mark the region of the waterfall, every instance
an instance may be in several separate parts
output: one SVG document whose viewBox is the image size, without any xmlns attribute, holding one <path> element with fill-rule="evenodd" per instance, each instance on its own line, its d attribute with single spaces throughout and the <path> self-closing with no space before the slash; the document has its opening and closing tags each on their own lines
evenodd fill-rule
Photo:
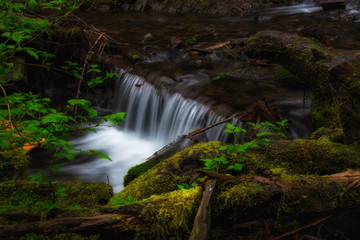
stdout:
<svg viewBox="0 0 360 240">
<path fill-rule="evenodd" d="M 127 117 L 122 129 L 127 132 L 131 132 L 135 133 L 143 138 L 161 142 L 165 144 L 173 140 L 180 135 L 185 134 L 198 128 L 204 127 L 223 119 L 222 117 L 218 116 L 206 106 L 193 100 L 185 99 L 178 93 L 170 94 L 167 90 L 161 89 L 157 89 L 152 85 L 148 84 L 143 78 L 129 73 L 122 73 L 117 85 L 117 91 L 115 99 L 116 103 L 115 112 L 122 111 L 127 112 Z M 226 141 L 227 135 L 223 133 L 224 126 L 219 126 L 209 130 L 207 133 L 209 140 L 217 140 Z"/>
<path fill-rule="evenodd" d="M 171 94 L 163 89 L 157 89 L 140 77 L 129 73 L 121 72 L 116 85 L 116 91 L 114 101 L 114 112 L 128 112 L 124 123 L 117 127 L 102 126 L 97 128 L 97 133 L 89 133 L 73 140 L 72 142 L 75 147 L 87 151 L 90 149 L 103 150 L 113 161 L 109 161 L 104 159 L 87 159 L 68 164 L 55 174 L 55 178 L 59 180 L 64 180 L 74 179 L 106 181 L 108 177 L 115 192 L 119 192 L 123 187 L 123 178 L 129 168 L 145 161 L 150 156 L 161 148 L 181 135 L 186 134 L 198 128 L 204 127 L 221 120 L 223 118 L 211 111 L 210 107 L 192 100 L 184 99 L 180 94 L 176 93 Z M 223 131 L 226 125 L 222 124 L 208 130 L 206 133 L 208 140 L 214 140 L 227 141 L 231 136 Z M 232 124 L 237 124 L 235 119 Z"/>
</svg>

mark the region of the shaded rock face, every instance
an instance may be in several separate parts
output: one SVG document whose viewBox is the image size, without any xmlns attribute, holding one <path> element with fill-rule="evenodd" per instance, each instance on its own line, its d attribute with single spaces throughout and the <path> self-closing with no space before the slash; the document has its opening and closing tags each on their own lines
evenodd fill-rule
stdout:
<svg viewBox="0 0 360 240">
<path fill-rule="evenodd" d="M 360 121 L 360 117 L 358 113 L 360 110 L 360 103 L 359 92 L 357 88 L 359 81 L 359 73 L 360 69 L 359 58 L 359 52 L 352 52 L 340 53 L 326 47 L 316 41 L 306 38 L 291 34 L 274 31 L 263 31 L 247 39 L 245 43 L 245 51 L 250 57 L 259 58 L 265 58 L 280 64 L 286 69 L 297 77 L 303 86 L 312 90 L 312 117 L 316 127 L 334 127 L 339 126 L 343 127 L 345 135 L 345 142 L 350 143 L 359 141 L 360 131 L 358 128 Z"/>
<path fill-rule="evenodd" d="M 321 0 L 320 3 L 320 4 L 324 10 L 324 11 L 328 11 L 338 9 L 346 9 L 345 0 Z"/>
</svg>

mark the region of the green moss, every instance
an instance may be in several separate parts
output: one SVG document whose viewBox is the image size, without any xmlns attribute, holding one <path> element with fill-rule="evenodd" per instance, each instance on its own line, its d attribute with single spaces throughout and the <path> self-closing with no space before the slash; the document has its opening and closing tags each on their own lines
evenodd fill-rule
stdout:
<svg viewBox="0 0 360 240">
<path fill-rule="evenodd" d="M 329 183 L 328 182 L 325 178 L 323 178 L 318 175 L 306 175 L 292 174 L 288 174 L 284 172 L 283 171 L 280 175 L 280 180 L 281 182 L 290 183 L 297 183 L 310 185 L 318 187 L 323 186 L 324 186 Z"/>
<path fill-rule="evenodd" d="M 99 205 L 103 205 L 107 204 L 112 197 L 113 193 L 112 186 L 103 182 L 90 182 L 72 181 L 70 182 L 66 182 L 64 186 L 66 189 L 66 196 L 58 199 L 59 203 L 63 206 L 73 206 L 78 204 L 82 207 L 89 208 L 93 208 Z"/>
<path fill-rule="evenodd" d="M 125 188 L 131 181 L 140 176 L 159 163 L 158 161 L 146 161 L 146 162 L 139 164 L 129 169 L 127 173 L 124 177 L 124 182 L 123 184 Z"/>
<path fill-rule="evenodd" d="M 333 128 L 335 129 L 320 127 L 322 128 L 319 128 L 311 134 L 311 139 L 325 140 L 337 143 L 344 143 L 344 134 L 342 129 L 340 128 Z"/>
<path fill-rule="evenodd" d="M 0 182 L 1 182 L 13 179 L 16 174 L 22 178 L 25 174 L 26 169 L 29 163 L 29 158 L 26 151 L 19 147 L 14 147 L 10 149 L 0 148 Z"/>
<path fill-rule="evenodd" d="M 300 79 L 291 73 L 282 66 L 281 65 L 277 65 L 274 69 L 274 77 L 276 82 L 279 82 L 284 84 L 293 86 L 298 84 L 301 83 Z"/>
<path fill-rule="evenodd" d="M 177 189 L 177 185 L 185 183 L 190 184 L 190 180 L 196 168 L 203 168 L 203 162 L 199 159 L 206 158 L 217 157 L 221 155 L 219 148 L 222 144 L 219 142 L 209 142 L 207 143 L 202 143 L 189 147 L 167 159 L 161 162 L 142 175 L 135 179 L 117 195 L 122 199 L 126 199 L 130 196 L 137 200 L 149 197 L 154 194 L 160 195 L 159 194 L 175 190 Z"/>
<path fill-rule="evenodd" d="M 279 141 L 271 145 L 266 148 L 266 157 L 265 161 L 272 162 L 274 166 L 282 167 L 288 169 L 291 173 L 306 174 L 329 174 L 339 172 L 344 170 L 347 168 L 355 168 L 360 167 L 360 157 L 359 150 L 354 147 L 323 140 L 304 140 L 298 139 L 291 141 Z"/>
<path fill-rule="evenodd" d="M 140 215 L 140 217 L 145 221 L 145 226 L 138 233 L 138 239 L 168 239 L 170 236 L 179 239 L 184 235 L 189 233 L 197 210 L 199 205 L 202 193 L 201 188 L 193 188 L 186 190 L 184 189 L 171 192 L 160 195 L 155 195 L 147 199 L 145 199 L 140 203 L 145 206 Z"/>
<path fill-rule="evenodd" d="M 68 182 L 64 184 L 56 183 L 51 186 L 47 184 L 41 184 L 33 182 L 21 181 L 9 181 L 0 184 L 0 213 L 21 213 L 43 217 L 47 217 L 61 212 L 65 213 L 67 212 L 81 215 L 85 213 L 89 214 L 108 202 L 112 196 L 112 187 L 104 183 L 98 183 Z"/>
<path fill-rule="evenodd" d="M 338 104 L 335 103 L 333 99 L 330 95 L 324 94 L 322 90 L 318 90 L 316 91 L 312 91 L 311 94 L 311 115 L 312 121 L 315 127 L 318 128 L 322 127 L 329 128 L 336 128 L 341 126 L 340 121 L 339 108 Z"/>
<path fill-rule="evenodd" d="M 216 212 L 221 215 L 225 215 L 230 220 L 237 221 L 250 216 L 257 217 L 253 214 L 262 214 L 262 211 L 259 211 L 259 208 L 263 208 L 264 213 L 268 210 L 264 206 L 264 202 L 269 201 L 273 194 L 269 184 L 258 183 L 250 182 L 243 182 L 245 183 L 238 184 L 223 191 L 219 193 L 216 197 Z"/>
</svg>

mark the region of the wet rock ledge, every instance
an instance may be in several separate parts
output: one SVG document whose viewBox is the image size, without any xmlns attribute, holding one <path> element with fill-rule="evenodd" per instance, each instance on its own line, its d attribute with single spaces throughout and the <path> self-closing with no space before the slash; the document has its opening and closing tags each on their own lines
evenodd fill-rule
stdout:
<svg viewBox="0 0 360 240">
<path fill-rule="evenodd" d="M 85 5 L 81 7 L 84 9 L 92 9 L 105 12 L 112 11 L 133 11 L 137 12 L 150 11 L 156 12 L 179 13 L 203 13 L 212 14 L 235 15 L 240 15 L 246 12 L 262 8 L 295 4 L 301 2 L 300 0 L 233 0 L 227 1 L 205 0 L 200 1 L 190 0 L 102 0 L 100 1 L 87 1 Z"/>
</svg>

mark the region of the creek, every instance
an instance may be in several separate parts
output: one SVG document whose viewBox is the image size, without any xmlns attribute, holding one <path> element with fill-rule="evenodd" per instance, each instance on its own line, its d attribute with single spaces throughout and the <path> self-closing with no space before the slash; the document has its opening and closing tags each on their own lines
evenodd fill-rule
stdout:
<svg viewBox="0 0 360 240">
<path fill-rule="evenodd" d="M 332 46 L 343 49 L 360 49 L 360 16 L 357 0 L 348 3 L 345 17 L 340 14 L 324 14 L 320 7 L 311 2 L 305 2 L 301 5 L 268 9 L 251 13 L 241 17 L 233 16 L 193 15 L 174 15 L 154 13 L 110 13 L 82 12 L 78 15 L 87 22 L 106 32 L 119 42 L 126 42 L 150 51 L 142 63 L 126 69 L 119 69 L 121 77 L 116 84 L 115 96 L 108 106 L 108 110 L 128 112 L 125 123 L 118 127 L 103 126 L 98 128 L 96 134 L 92 133 L 74 137 L 72 141 L 75 146 L 86 151 L 90 149 L 101 150 L 112 158 L 111 162 L 105 159 L 97 159 L 93 157 L 83 157 L 74 163 L 68 163 L 53 175 L 55 180 L 71 180 L 75 179 L 91 181 L 109 181 L 116 193 L 122 189 L 123 177 L 129 168 L 144 161 L 148 157 L 178 136 L 209 125 L 239 111 L 245 110 L 258 99 L 265 96 L 271 104 L 278 106 L 285 117 L 291 120 L 292 124 L 290 131 L 294 138 L 308 138 L 311 130 L 309 93 L 305 90 L 274 85 L 265 80 L 253 88 L 251 81 L 245 81 L 235 86 L 234 82 L 230 81 L 224 86 L 220 84 L 211 89 L 205 87 L 206 91 L 196 90 L 209 85 L 211 76 L 228 70 L 229 65 L 235 64 L 230 60 L 222 59 L 222 55 L 213 55 L 213 65 L 209 68 L 204 68 L 202 64 L 191 63 L 186 52 L 172 50 L 170 39 L 184 39 L 189 41 L 196 36 L 200 36 L 211 29 L 217 34 L 200 40 L 212 44 L 232 39 L 247 37 L 261 30 L 269 29 L 293 33 L 297 33 L 306 26 L 317 25 L 325 32 Z M 224 124 L 207 131 L 207 139 L 227 142 L 228 136 L 224 132 Z M 181 83 L 175 91 L 169 91 L 163 83 L 171 83 L 175 80 Z M 149 32 L 157 42 L 145 44 L 141 41 Z M 44 167 L 42 163 L 35 163 L 30 171 L 35 172 Z M 218 110 L 225 104 L 234 105 L 230 111 Z M 226 99 L 218 104 L 219 95 Z M 346 20 L 350 15 L 353 21 Z M 211 95 L 215 90 L 217 95 Z M 220 88 L 227 91 L 221 92 Z"/>
</svg>

